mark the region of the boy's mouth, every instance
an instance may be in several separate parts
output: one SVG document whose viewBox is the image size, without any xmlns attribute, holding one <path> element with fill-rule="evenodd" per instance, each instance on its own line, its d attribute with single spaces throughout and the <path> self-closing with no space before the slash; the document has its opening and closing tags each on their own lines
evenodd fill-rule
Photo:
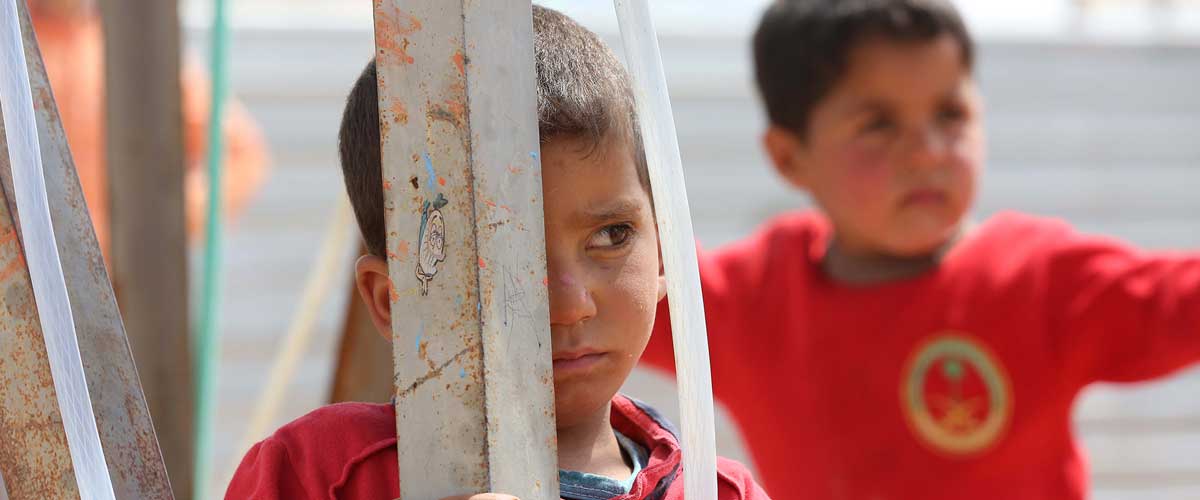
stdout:
<svg viewBox="0 0 1200 500">
<path fill-rule="evenodd" d="M 563 353 L 555 353 L 553 356 L 553 369 L 556 375 L 560 375 L 570 373 L 587 370 L 591 368 L 601 361 L 608 353 L 587 350 Z"/>
<path fill-rule="evenodd" d="M 937 189 L 915 189 L 905 195 L 902 202 L 902 206 L 939 205 L 945 203 L 948 198 L 946 193 Z"/>
</svg>

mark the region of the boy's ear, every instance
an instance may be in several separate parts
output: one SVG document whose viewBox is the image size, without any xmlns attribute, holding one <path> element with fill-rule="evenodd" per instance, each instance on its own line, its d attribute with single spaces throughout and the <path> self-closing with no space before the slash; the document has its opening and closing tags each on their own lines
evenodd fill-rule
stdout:
<svg viewBox="0 0 1200 500">
<path fill-rule="evenodd" d="M 763 145 L 775 169 L 793 186 L 802 189 L 808 189 L 808 171 L 807 150 L 800 137 L 794 132 L 778 125 L 771 124 L 762 137 Z"/>
<path fill-rule="evenodd" d="M 391 286 L 386 259 L 377 256 L 368 254 L 362 256 L 356 261 L 355 274 L 356 285 L 360 296 L 366 306 L 372 321 L 379 334 L 390 341 L 392 337 L 390 306 L 391 306 Z"/>
</svg>

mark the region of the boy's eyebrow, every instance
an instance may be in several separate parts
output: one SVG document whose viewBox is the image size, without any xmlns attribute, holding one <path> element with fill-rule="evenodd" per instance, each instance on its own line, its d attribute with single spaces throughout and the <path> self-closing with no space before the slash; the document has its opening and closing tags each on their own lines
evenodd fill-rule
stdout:
<svg viewBox="0 0 1200 500">
<path fill-rule="evenodd" d="M 634 218 L 642 213 L 642 205 L 632 198 L 618 198 L 601 203 L 592 204 L 573 214 L 572 221 L 581 226 L 588 226 L 616 219 Z"/>
<path fill-rule="evenodd" d="M 847 115 L 855 115 L 867 112 L 873 112 L 886 111 L 890 107 L 884 102 L 878 99 L 868 98 L 870 99 L 857 100 L 844 106 L 842 110 L 842 114 Z"/>
</svg>

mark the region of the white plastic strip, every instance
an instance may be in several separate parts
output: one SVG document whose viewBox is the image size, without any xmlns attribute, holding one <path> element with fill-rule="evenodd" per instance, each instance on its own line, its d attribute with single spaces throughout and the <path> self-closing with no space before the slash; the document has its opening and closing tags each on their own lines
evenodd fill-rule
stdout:
<svg viewBox="0 0 1200 500">
<path fill-rule="evenodd" d="M 15 196 L 25 254 L 41 324 L 58 402 L 81 499 L 113 499 L 114 495 L 86 383 L 67 291 L 50 217 L 28 72 L 15 0 L 0 0 L 0 101 L 8 144 Z"/>
<path fill-rule="evenodd" d="M 716 499 L 716 456 L 713 403 L 706 329 L 698 268 L 698 262 L 677 137 L 658 43 L 646 0 L 614 0 L 627 61 L 632 78 L 656 211 L 664 269 L 667 280 L 681 416 L 685 490 L 685 498 L 697 500 Z"/>
</svg>

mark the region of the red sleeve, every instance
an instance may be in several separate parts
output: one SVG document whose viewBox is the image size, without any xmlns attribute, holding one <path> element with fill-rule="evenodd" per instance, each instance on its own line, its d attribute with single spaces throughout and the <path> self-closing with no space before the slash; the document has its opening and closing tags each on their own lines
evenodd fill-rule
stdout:
<svg viewBox="0 0 1200 500">
<path fill-rule="evenodd" d="M 779 288 L 797 286 L 794 272 L 807 263 L 809 246 L 820 224 L 813 214 L 803 213 L 781 217 L 753 235 L 714 252 L 698 250 L 700 278 L 704 304 L 714 391 L 717 397 L 729 404 L 730 391 L 735 391 L 739 380 L 744 381 L 754 378 L 746 369 L 762 356 L 756 349 L 766 348 L 773 342 L 764 336 L 772 334 L 781 328 L 769 319 L 787 295 Z M 642 359 L 643 363 L 674 375 L 675 370 L 668 300 L 662 300 L 658 306 L 654 329 Z"/>
<path fill-rule="evenodd" d="M 1068 230 L 1049 260 L 1050 310 L 1055 313 L 1050 331 L 1060 333 L 1059 351 L 1073 373 L 1079 374 L 1081 384 L 1096 381 L 1128 382 L 1158 377 L 1200 360 L 1200 254 L 1142 252 L 1110 239 L 1080 235 Z"/>
<path fill-rule="evenodd" d="M 719 456 L 717 465 L 718 473 L 718 498 L 722 500 L 770 500 L 769 496 L 755 480 L 751 472 L 743 464 Z"/>
<path fill-rule="evenodd" d="M 322 496 L 310 494 L 293 465 L 288 454 L 286 446 L 271 437 L 254 446 L 242 460 L 225 494 L 225 500 L 257 500 L 318 499 Z"/>
<path fill-rule="evenodd" d="M 398 470 L 396 463 L 394 413 L 390 404 L 341 403 L 319 408 L 279 429 L 270 437 L 254 446 L 241 462 L 227 490 L 226 500 L 263 500 L 349 498 L 395 498 L 398 494 Z"/>
<path fill-rule="evenodd" d="M 721 253 L 705 252 L 697 246 L 699 269 L 709 341 L 710 357 L 714 355 L 715 348 L 713 344 L 722 338 L 723 320 L 739 315 L 740 311 L 736 300 L 735 288 L 737 284 L 731 284 L 726 277 L 725 265 L 722 261 L 732 260 Z M 673 376 L 675 371 L 674 348 L 670 320 L 669 299 L 664 298 L 658 305 L 653 332 L 641 360 L 645 364 L 660 369 Z"/>
</svg>

